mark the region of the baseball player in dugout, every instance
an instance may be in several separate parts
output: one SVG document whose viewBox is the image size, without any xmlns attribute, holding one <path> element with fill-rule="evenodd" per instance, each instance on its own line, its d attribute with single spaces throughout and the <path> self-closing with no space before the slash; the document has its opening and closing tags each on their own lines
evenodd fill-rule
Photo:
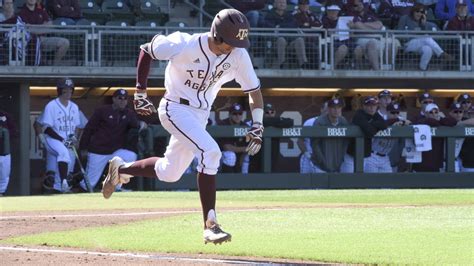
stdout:
<svg viewBox="0 0 474 266">
<path fill-rule="evenodd" d="M 128 133 L 131 128 L 143 129 L 147 127 L 143 121 L 139 121 L 135 112 L 127 107 L 128 99 L 128 92 L 123 89 L 118 89 L 113 93 L 112 100 L 112 104 L 99 107 L 95 110 L 84 130 L 79 146 L 80 150 L 87 152 L 87 158 L 86 175 L 89 179 L 91 186 L 95 187 L 99 180 L 108 161 L 117 155 L 126 162 L 136 161 L 138 155 L 130 150 L 124 148 Z M 81 188 L 85 190 L 87 189 L 85 181 L 83 179 L 80 184 Z"/>
<path fill-rule="evenodd" d="M 54 189 L 64 193 L 69 192 L 72 186 L 71 181 L 67 179 L 68 174 L 74 170 L 75 157 L 72 151 L 72 147 L 77 145 L 78 140 L 82 131 L 80 113 L 78 106 L 71 100 L 74 90 L 74 82 L 69 78 L 62 78 L 57 83 L 57 93 L 58 97 L 50 101 L 46 106 L 38 122 L 41 126 L 41 130 L 40 139 L 43 139 L 49 158 L 55 158 L 57 163 L 57 172 L 60 176 L 55 178 Z"/>
<path fill-rule="evenodd" d="M 7 189 L 10 177 L 11 169 L 11 153 L 12 139 L 18 137 L 18 133 L 16 124 L 10 114 L 0 109 L 0 196 L 3 196 Z"/>
<path fill-rule="evenodd" d="M 246 150 L 246 146 L 245 138 L 236 138 L 233 137 L 229 138 L 223 138 L 219 140 L 219 142 L 222 148 L 222 159 L 221 172 L 226 173 L 237 173 L 242 172 L 242 164 L 247 154 Z M 239 126 L 246 126 L 245 122 L 242 120 L 243 112 L 243 107 L 238 103 L 233 103 L 229 109 L 229 118 L 222 120 L 218 125 L 223 125 L 230 126 L 228 125 Z"/>
<path fill-rule="evenodd" d="M 108 174 L 104 182 L 102 191 L 104 198 L 110 198 L 117 184 L 126 183 L 131 176 L 139 176 L 155 178 L 165 182 L 177 182 L 195 156 L 198 160 L 197 173 L 197 182 L 203 211 L 204 231 L 204 242 L 217 244 L 231 240 L 231 235 L 223 230 L 217 222 L 215 207 L 216 203 L 216 176 L 221 156 L 221 152 L 217 143 L 205 129 L 212 105 L 223 84 L 235 79 L 241 86 L 243 92 L 248 94 L 253 123 L 246 136 L 247 144 L 246 152 L 252 156 L 259 152 L 262 144 L 263 124 L 263 100 L 260 88 L 260 82 L 256 75 L 246 48 L 250 46 L 248 36 L 250 27 L 247 18 L 239 11 L 232 9 L 223 9 L 214 18 L 209 32 L 190 35 L 186 33 L 176 32 L 166 36 L 158 34 L 148 43 L 141 45 L 137 68 L 137 81 L 134 99 L 134 106 L 137 113 L 143 115 L 158 115 L 163 127 L 172 135 L 163 158 L 153 157 L 126 164 L 120 157 L 115 157 L 110 161 Z M 157 110 L 147 96 L 147 80 L 152 60 L 168 60 L 165 72 L 165 85 L 166 91 Z"/>
<path fill-rule="evenodd" d="M 373 96 L 366 96 L 363 100 L 362 105 L 362 109 L 357 110 L 353 118 L 352 123 L 358 126 L 362 131 L 365 137 L 364 142 L 364 158 L 370 157 L 372 153 L 372 139 L 377 132 L 381 130 L 385 130 L 387 128 L 387 124 L 381 115 L 377 112 L 378 106 L 378 99 Z M 348 152 L 353 158 L 355 151 L 355 144 L 352 139 L 349 146 Z M 367 167 L 366 158 L 364 161 L 364 172 L 368 170 Z"/>
</svg>

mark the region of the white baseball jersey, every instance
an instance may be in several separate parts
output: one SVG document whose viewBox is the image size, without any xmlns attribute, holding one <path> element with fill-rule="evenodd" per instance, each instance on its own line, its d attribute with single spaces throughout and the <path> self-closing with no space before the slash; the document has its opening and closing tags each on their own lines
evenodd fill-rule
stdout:
<svg viewBox="0 0 474 266">
<path fill-rule="evenodd" d="M 39 123 L 44 126 L 50 127 L 59 135 L 66 140 L 70 134 L 75 134 L 76 127 L 80 127 L 81 123 L 79 109 L 77 105 L 71 101 L 69 101 L 67 106 L 62 105 L 58 97 L 55 99 L 50 101 L 46 106 Z"/>
<path fill-rule="evenodd" d="M 235 48 L 231 53 L 217 56 L 209 49 L 208 38 L 209 33 L 203 33 L 190 35 L 186 33 L 176 32 L 167 36 L 161 35 L 157 35 L 151 40 L 149 48 L 151 57 L 156 60 L 169 60 L 165 72 L 165 85 L 166 91 L 164 98 L 178 103 L 183 99 L 189 102 L 189 106 L 205 110 L 210 110 L 211 106 L 215 99 L 222 85 L 234 79 L 240 84 L 243 91 L 247 93 L 256 90 L 260 89 L 260 82 L 255 73 L 248 52 L 242 48 Z"/>
</svg>

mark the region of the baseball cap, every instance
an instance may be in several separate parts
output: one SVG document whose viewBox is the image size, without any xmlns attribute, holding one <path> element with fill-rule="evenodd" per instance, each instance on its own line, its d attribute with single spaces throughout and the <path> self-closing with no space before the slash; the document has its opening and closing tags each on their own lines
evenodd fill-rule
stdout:
<svg viewBox="0 0 474 266">
<path fill-rule="evenodd" d="M 329 5 L 326 9 L 326 10 L 331 11 L 339 11 L 342 9 L 337 5 Z"/>
<path fill-rule="evenodd" d="M 460 103 L 452 103 L 450 106 L 450 111 L 462 110 L 462 107 Z"/>
<path fill-rule="evenodd" d="M 128 96 L 128 92 L 124 89 L 120 88 L 121 89 L 117 89 L 113 94 L 113 97 L 120 96 Z"/>
<path fill-rule="evenodd" d="M 342 100 L 337 98 L 334 98 L 327 101 L 327 106 L 329 107 L 333 107 L 338 106 L 342 107 L 344 104 Z"/>
<path fill-rule="evenodd" d="M 467 4 L 466 0 L 457 0 L 456 3 L 456 7 L 461 6 L 462 5 L 467 6 Z"/>
<path fill-rule="evenodd" d="M 425 100 L 429 99 L 433 100 L 433 97 L 428 93 L 426 92 L 422 94 L 419 96 L 419 101 L 422 102 Z"/>
<path fill-rule="evenodd" d="M 269 111 L 273 111 L 275 110 L 272 104 L 271 103 L 267 103 L 266 105 L 265 103 L 264 110 L 265 112 Z"/>
<path fill-rule="evenodd" d="M 378 93 L 378 96 L 379 98 L 385 96 L 390 96 L 391 98 L 392 94 L 390 91 L 390 90 L 385 89 L 383 90 Z"/>
<path fill-rule="evenodd" d="M 435 109 L 439 110 L 439 109 L 438 105 L 434 104 L 435 103 L 432 103 L 428 104 L 425 108 L 425 112 L 429 112 Z"/>
<path fill-rule="evenodd" d="M 396 103 L 390 103 L 387 107 L 387 111 L 391 112 L 394 111 L 400 111 L 401 109 L 400 104 Z"/>
<path fill-rule="evenodd" d="M 229 112 L 232 113 L 241 113 L 243 112 L 243 108 L 242 108 L 241 104 L 237 103 L 233 103 L 229 109 Z"/>
<path fill-rule="evenodd" d="M 461 102 L 469 101 L 471 100 L 471 96 L 469 94 L 465 93 L 462 94 L 458 97 L 457 102 L 463 103 Z"/>
<path fill-rule="evenodd" d="M 73 79 L 67 78 L 63 78 L 59 80 L 58 80 L 57 84 L 57 88 L 74 88 L 74 84 L 72 80 Z"/>
<path fill-rule="evenodd" d="M 376 97 L 372 96 L 366 96 L 365 98 L 364 96 L 363 103 L 365 105 L 377 105 L 378 103 L 378 99 Z"/>
</svg>

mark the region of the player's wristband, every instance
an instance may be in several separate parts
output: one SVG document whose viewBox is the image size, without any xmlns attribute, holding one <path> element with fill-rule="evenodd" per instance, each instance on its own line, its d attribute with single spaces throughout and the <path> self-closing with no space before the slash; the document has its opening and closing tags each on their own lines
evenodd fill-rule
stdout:
<svg viewBox="0 0 474 266">
<path fill-rule="evenodd" d="M 254 108 L 252 111 L 252 117 L 253 123 L 258 123 L 263 124 L 263 116 L 264 112 L 262 108 Z"/>
</svg>

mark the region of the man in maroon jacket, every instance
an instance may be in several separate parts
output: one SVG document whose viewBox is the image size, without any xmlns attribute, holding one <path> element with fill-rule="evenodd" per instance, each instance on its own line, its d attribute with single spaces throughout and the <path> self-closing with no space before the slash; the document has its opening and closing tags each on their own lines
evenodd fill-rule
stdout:
<svg viewBox="0 0 474 266">
<path fill-rule="evenodd" d="M 129 129 L 134 128 L 145 128 L 144 122 L 139 121 L 134 111 L 127 108 L 128 94 L 126 90 L 122 89 L 117 89 L 112 96 L 113 104 L 104 106 L 97 108 L 85 127 L 80 143 L 80 149 L 87 151 L 87 158 L 86 174 L 89 178 L 92 187 L 95 187 L 100 178 L 105 166 L 109 160 L 115 156 L 119 156 L 127 162 L 134 161 L 137 159 L 136 153 L 125 148 L 125 143 Z M 85 191 L 86 185 L 83 180 L 80 185 Z"/>
<path fill-rule="evenodd" d="M 474 17 L 469 16 L 469 13 L 466 0 L 458 0 L 456 4 L 456 16 L 455 16 L 450 20 L 449 21 L 447 25 L 447 30 L 458 31 L 470 31 L 474 30 Z"/>
<path fill-rule="evenodd" d="M 41 51 L 47 52 L 50 51 L 55 51 L 53 65 L 57 65 L 62 59 L 66 53 L 69 48 L 70 43 L 68 39 L 60 37 L 47 37 L 43 34 L 45 34 L 44 29 L 32 29 L 32 32 L 39 38 L 40 42 Z M 48 14 L 45 10 L 37 6 L 37 0 L 27 0 L 23 7 L 21 9 L 18 15 L 26 24 L 37 25 L 53 25 Z"/>
</svg>

